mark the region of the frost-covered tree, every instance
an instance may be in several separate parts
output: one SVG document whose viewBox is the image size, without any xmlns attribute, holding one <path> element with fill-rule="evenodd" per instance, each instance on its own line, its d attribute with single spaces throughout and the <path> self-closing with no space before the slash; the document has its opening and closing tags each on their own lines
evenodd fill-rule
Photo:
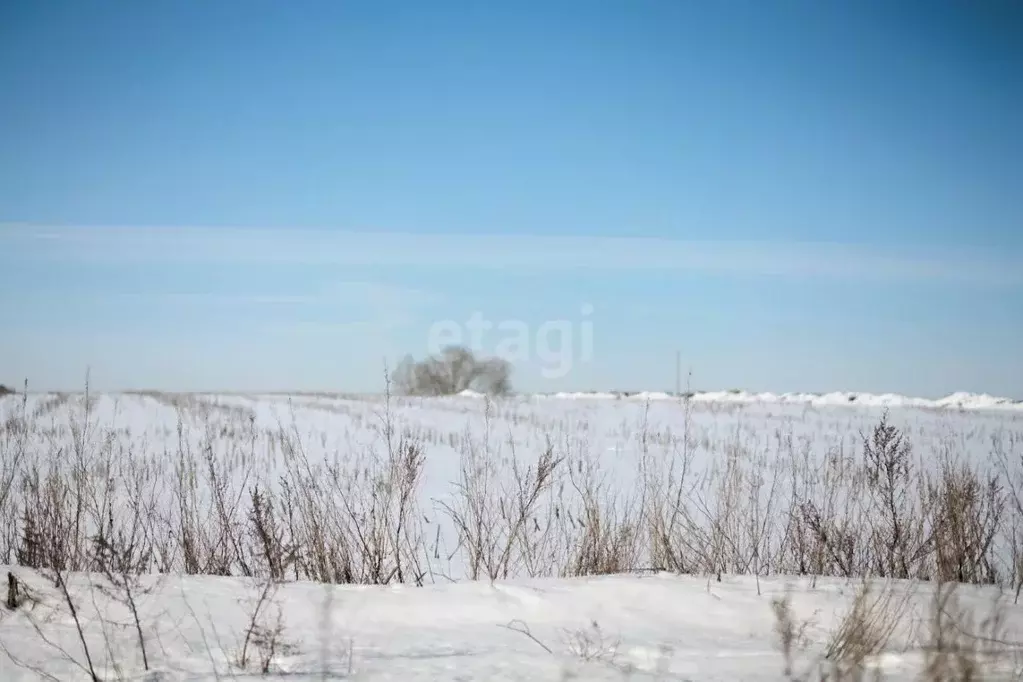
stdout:
<svg viewBox="0 0 1023 682">
<path fill-rule="evenodd" d="M 397 390 L 407 395 L 426 396 L 454 395 L 466 390 L 492 395 L 507 394 L 511 389 L 511 364 L 501 358 L 477 358 L 471 350 L 460 346 L 450 346 L 438 354 L 417 362 L 408 355 L 395 370 L 394 381 Z"/>
</svg>

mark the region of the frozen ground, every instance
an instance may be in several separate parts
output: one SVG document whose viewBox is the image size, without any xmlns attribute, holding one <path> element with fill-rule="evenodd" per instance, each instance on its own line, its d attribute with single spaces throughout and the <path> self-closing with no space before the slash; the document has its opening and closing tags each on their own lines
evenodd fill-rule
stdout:
<svg viewBox="0 0 1023 682">
<path fill-rule="evenodd" d="M 770 601 L 789 592 L 797 618 L 808 623 L 796 662 L 797 671 L 814 670 L 830 636 L 850 607 L 857 585 L 834 580 L 761 579 L 760 591 L 751 578 L 726 578 L 721 583 L 700 578 L 655 574 L 566 580 L 456 584 L 422 587 L 331 587 L 310 583 L 283 584 L 265 605 L 273 623 L 281 625 L 276 654 L 270 660 L 271 675 L 284 679 L 307 680 L 332 679 L 409 681 L 460 680 L 775 680 L 786 679 Z M 139 597 L 140 618 L 146 635 L 150 674 L 144 678 L 140 649 L 129 613 L 122 606 L 97 596 L 84 576 L 76 576 L 70 590 L 78 599 L 95 666 L 103 679 L 202 680 L 251 676 L 237 665 L 260 586 L 240 579 L 171 576 L 160 579 L 151 593 Z M 41 602 L 0 622 L 0 642 L 22 665 L 16 665 L 6 656 L 0 658 L 0 680 L 40 680 L 40 669 L 60 680 L 84 679 L 82 649 L 74 626 L 53 587 L 21 570 L 35 587 Z M 894 634 L 888 652 L 870 661 L 889 680 L 917 679 L 927 635 L 929 603 L 927 587 L 901 583 L 886 587 L 904 607 L 904 625 Z M 994 591 L 964 587 L 960 604 L 982 614 L 991 612 Z M 992 665 L 981 679 L 1018 680 L 1017 658 L 1009 657 Z M 1023 633 L 1023 609 L 1011 606 L 1003 628 L 1010 633 Z M 249 646 L 250 670 L 260 670 L 263 653 L 253 638 Z M 42 624 L 39 632 L 29 619 Z"/>
<path fill-rule="evenodd" d="M 797 615 L 809 621 L 801 664 L 809 667 L 852 604 L 857 579 L 797 577 L 790 523 L 793 511 L 812 501 L 844 523 L 862 522 L 870 510 L 848 511 L 863 494 L 862 481 L 836 473 L 824 464 L 856 457 L 883 412 L 912 440 L 916 477 L 958 461 L 983 473 L 1001 471 L 1014 483 L 1023 450 L 1023 410 L 1009 400 L 963 394 L 931 402 L 897 396 L 700 394 L 687 404 L 666 396 L 524 396 L 493 402 L 474 397 L 386 400 L 381 396 L 152 394 L 128 394 L 12 396 L 0 400 L 0 464 L 12 484 L 0 510 L 0 562 L 18 564 L 27 510 L 33 510 L 84 545 L 103 522 L 129 528 L 134 503 L 146 502 L 148 567 L 172 571 L 139 592 L 140 618 L 153 679 L 208 679 L 244 675 L 237 658 L 262 587 L 269 584 L 253 545 L 222 553 L 223 546 L 249 537 L 250 495 L 255 486 L 272 492 L 284 520 L 288 489 L 300 491 L 289 541 L 306 548 L 314 537 L 310 519 L 331 519 L 334 555 L 360 544 L 360 530 L 397 515 L 387 461 L 395 441 L 415 443 L 423 465 L 398 549 L 384 559 L 418 569 L 400 585 L 327 587 L 308 580 L 316 568 L 289 568 L 260 609 L 261 628 L 272 627 L 281 611 L 279 643 L 269 669 L 290 679 L 342 678 L 361 680 L 580 679 L 773 680 L 785 678 L 771 602 L 789 586 Z M 37 598 L 12 613 L 0 607 L 0 644 L 22 664 L 0 654 L 0 680 L 39 679 L 41 668 L 57 679 L 83 679 L 81 646 L 64 598 L 47 577 L 20 565 L 11 569 Z M 131 613 L 102 589 L 104 577 L 72 572 L 69 588 L 102 678 L 142 679 L 140 649 Z M 921 660 L 930 589 L 915 580 L 877 589 L 913 593 L 899 631 L 877 662 L 888 679 L 914 679 Z M 685 521 L 671 538 L 689 576 L 668 574 L 644 539 L 658 498 L 677 489 L 685 498 Z M 466 512 L 473 500 L 487 502 L 482 517 L 505 555 L 496 583 L 477 568 L 452 510 Z M 68 522 L 72 506 L 20 483 L 25 480 L 75 481 L 76 465 L 93 484 L 82 529 Z M 508 519 L 522 499 L 517 481 L 528 478 L 547 448 L 565 461 L 518 526 Z M 1013 583 L 1017 529 L 1005 514 L 983 568 L 1005 585 Z M 229 577 L 181 575 L 186 529 L 208 558 L 223 555 Z M 980 619 L 991 610 L 998 588 L 963 586 L 962 603 Z M 1005 631 L 1023 640 L 1023 610 L 1002 599 Z M 1013 679 L 1013 658 L 982 679 Z M 373 582 L 364 553 L 353 561 L 361 582 Z M 466 484 L 487 485 L 483 497 L 466 497 Z M 250 653 L 246 674 L 258 675 L 260 653 Z M 487 468 L 486 476 L 466 479 L 466 469 Z M 70 568 L 92 566 L 79 552 Z M 873 555 L 855 556 L 867 572 Z M 930 558 L 913 571 L 934 571 Z"/>
</svg>

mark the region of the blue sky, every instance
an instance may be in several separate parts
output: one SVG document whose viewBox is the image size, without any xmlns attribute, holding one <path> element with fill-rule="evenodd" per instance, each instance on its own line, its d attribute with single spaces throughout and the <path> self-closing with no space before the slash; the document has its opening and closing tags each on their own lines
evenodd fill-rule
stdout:
<svg viewBox="0 0 1023 682">
<path fill-rule="evenodd" d="M 479 338 L 481 353 L 495 352 L 512 328 L 527 344 L 516 357 L 518 386 L 526 390 L 673 389 L 677 350 L 696 388 L 795 391 L 859 390 L 935 396 L 963 390 L 1023 397 L 1023 13 L 1015 3 L 753 2 L 331 2 L 100 2 L 76 1 L 0 5 L 0 383 L 29 382 L 40 389 L 81 387 L 87 366 L 99 388 L 380 390 L 385 359 L 429 352 L 438 325 L 464 325 L 475 312 L 498 325 Z M 543 334 L 558 319 L 572 339 Z M 581 349 L 587 323 L 592 331 L 592 353 Z M 547 373 L 553 354 L 564 372 Z"/>
</svg>

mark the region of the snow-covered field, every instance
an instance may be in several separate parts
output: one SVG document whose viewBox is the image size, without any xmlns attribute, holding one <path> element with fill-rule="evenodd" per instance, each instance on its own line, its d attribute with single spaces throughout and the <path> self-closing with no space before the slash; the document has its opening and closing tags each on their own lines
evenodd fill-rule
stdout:
<svg viewBox="0 0 1023 682">
<path fill-rule="evenodd" d="M 820 670 L 820 658 L 850 608 L 857 585 L 834 579 L 761 579 L 760 590 L 752 577 L 726 577 L 720 583 L 695 576 L 647 575 L 402 587 L 353 588 L 301 583 L 284 583 L 266 606 L 270 627 L 281 626 L 271 669 L 281 678 L 301 680 L 338 679 L 424 682 L 438 680 L 786 680 L 771 601 L 789 593 L 804 639 L 793 659 L 796 674 Z M 248 676 L 238 664 L 261 587 L 235 578 L 168 576 L 140 600 L 140 621 L 147 640 L 150 675 L 144 677 L 141 650 L 129 610 L 100 596 L 84 577 L 75 576 L 70 591 L 80 604 L 94 663 L 102 679 L 198 680 L 258 676 L 265 655 L 259 637 L 250 638 Z M 84 679 L 81 642 L 56 590 L 36 579 L 44 598 L 41 604 L 5 619 L 0 628 L 3 646 L 22 664 L 16 667 L 7 656 L 0 660 L 0 677 L 5 680 L 40 679 L 30 668 L 42 668 L 59 680 Z M 902 618 L 885 651 L 870 661 L 889 680 L 915 680 L 924 663 L 923 644 L 929 641 L 930 600 L 926 589 L 903 583 L 877 589 Z M 1009 655 L 993 661 L 979 680 L 1019 680 L 1019 657 Z M 993 591 L 963 587 L 959 606 L 985 616 L 992 610 Z M 1023 632 L 1020 609 L 1010 606 L 999 631 L 1011 637 Z M 49 642 L 44 642 L 29 619 L 40 622 Z"/>
<path fill-rule="evenodd" d="M 1013 602 L 1023 569 L 1023 409 L 1013 401 L 961 394 L 934 402 L 897 396 L 698 394 L 688 401 L 656 394 L 523 396 L 491 401 L 477 396 L 425 399 L 330 395 L 147 394 L 7 396 L 0 401 L 0 559 L 18 579 L 21 602 L 15 611 L 0 608 L 0 679 L 85 679 L 90 659 L 102 678 L 202 679 L 260 674 L 264 657 L 271 673 L 299 679 L 415 680 L 508 679 L 786 679 L 774 599 L 789 593 L 797 629 L 796 673 L 818 664 L 856 603 L 900 616 L 868 660 L 890 679 L 915 679 L 932 644 L 934 580 L 960 582 L 959 604 L 975 618 L 957 618 L 960 627 L 998 641 L 1003 653 L 979 679 L 1015 679 L 1014 641 L 1023 641 L 1023 609 Z M 874 431 L 887 409 L 892 432 Z M 874 590 L 858 602 L 866 577 Z M 996 611 L 1002 620 L 984 625 L 983 618 Z"/>
</svg>

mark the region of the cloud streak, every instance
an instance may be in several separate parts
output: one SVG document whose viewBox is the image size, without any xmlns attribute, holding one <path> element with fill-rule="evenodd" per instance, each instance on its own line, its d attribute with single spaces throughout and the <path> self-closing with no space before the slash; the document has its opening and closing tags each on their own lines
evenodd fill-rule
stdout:
<svg viewBox="0 0 1023 682">
<path fill-rule="evenodd" d="M 23 257 L 72 262 L 239 264 L 294 264 L 347 266 L 534 270 L 562 273 L 575 270 L 685 272 L 742 276 L 828 277 L 857 280 L 942 281 L 1003 287 L 1023 286 L 1023 259 L 1017 254 L 928 253 L 925 247 L 894 249 L 837 243 L 722 241 L 693 241 L 632 237 L 425 234 L 289 229 L 174 227 L 63 227 L 0 224 L 0 248 Z"/>
<path fill-rule="evenodd" d="M 299 292 L 208 293 L 202 292 L 153 291 L 145 292 L 119 292 L 111 294 L 85 294 L 90 297 L 100 296 L 120 300 L 154 302 L 185 305 L 267 305 L 272 306 L 319 305 L 385 308 L 396 306 L 421 306 L 439 302 L 444 299 L 438 294 L 420 289 L 367 281 L 345 281 L 331 283 L 326 286 Z"/>
<path fill-rule="evenodd" d="M 239 293 L 220 291 L 213 292 L 168 290 L 128 291 L 91 291 L 87 288 L 80 288 L 72 291 L 22 290 L 18 297 L 34 296 L 44 299 L 58 296 L 62 299 L 85 302 L 131 303 L 135 302 L 164 305 L 197 306 L 232 306 L 245 305 L 268 306 L 317 306 L 379 309 L 421 307 L 441 302 L 445 299 L 440 294 L 422 289 L 369 281 L 339 281 L 320 287 L 310 287 L 303 290 L 286 292 L 269 290 Z"/>
</svg>

